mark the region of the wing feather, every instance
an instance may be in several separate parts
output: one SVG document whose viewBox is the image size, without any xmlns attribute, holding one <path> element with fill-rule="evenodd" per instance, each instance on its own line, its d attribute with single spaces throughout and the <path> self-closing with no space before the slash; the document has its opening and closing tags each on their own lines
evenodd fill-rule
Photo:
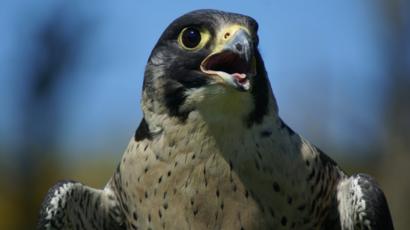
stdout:
<svg viewBox="0 0 410 230">
<path fill-rule="evenodd" d="M 337 198 L 339 203 L 338 209 L 340 217 L 341 226 L 343 230 L 363 229 L 376 230 L 392 230 L 394 229 L 390 213 L 384 193 L 373 178 L 364 174 L 356 174 L 342 181 L 338 188 Z"/>
<path fill-rule="evenodd" d="M 112 189 L 108 185 L 104 190 L 100 190 L 85 186 L 78 182 L 72 181 L 61 181 L 56 184 L 48 191 L 47 195 L 42 204 L 37 229 L 41 230 L 60 229 L 125 229 L 122 223 L 122 215 Z"/>
</svg>

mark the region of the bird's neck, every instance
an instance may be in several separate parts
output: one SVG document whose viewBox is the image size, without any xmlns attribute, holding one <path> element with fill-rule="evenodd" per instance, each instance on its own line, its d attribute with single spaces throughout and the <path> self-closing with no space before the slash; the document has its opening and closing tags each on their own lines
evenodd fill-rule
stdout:
<svg viewBox="0 0 410 230">
<path fill-rule="evenodd" d="M 217 154 L 221 156 L 225 163 L 235 163 L 245 166 L 251 163 L 253 165 L 260 165 L 256 168 L 264 169 L 264 164 L 278 164 L 277 168 L 285 168 L 284 163 L 294 164 L 295 159 L 302 162 L 304 158 L 309 158 L 314 148 L 308 142 L 304 142 L 301 137 L 289 129 L 275 113 L 269 114 L 260 124 L 256 124 L 248 127 L 242 119 L 233 116 L 229 117 L 209 118 L 198 112 L 192 112 L 184 122 L 177 119 L 165 116 L 159 117 L 160 123 L 161 136 L 162 140 L 160 145 L 153 146 L 159 152 L 163 149 L 169 149 L 171 158 L 180 157 L 188 155 L 197 159 L 207 160 Z"/>
</svg>

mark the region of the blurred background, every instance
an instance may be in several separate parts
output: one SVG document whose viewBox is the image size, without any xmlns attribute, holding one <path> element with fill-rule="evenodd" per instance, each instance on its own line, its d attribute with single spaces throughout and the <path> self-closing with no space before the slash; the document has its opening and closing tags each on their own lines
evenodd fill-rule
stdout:
<svg viewBox="0 0 410 230">
<path fill-rule="evenodd" d="M 410 2 L 405 0 L 343 0 L 334 1 L 318 0 L 306 2 L 257 0 L 251 1 L 186 2 L 154 1 L 100 1 L 96 2 L 70 1 L 22 1 L 2 0 L 0 4 L 0 229 L 34 229 L 40 204 L 49 187 L 60 179 L 75 179 L 95 187 L 103 187 L 110 177 L 141 118 L 139 103 L 145 62 L 161 33 L 172 20 L 186 12 L 201 8 L 213 8 L 241 13 L 252 16 L 259 22 L 260 47 L 280 109 L 281 116 L 290 126 L 329 154 L 349 173 L 360 171 L 374 176 L 386 193 L 397 229 L 410 229 L 410 92 Z"/>
</svg>

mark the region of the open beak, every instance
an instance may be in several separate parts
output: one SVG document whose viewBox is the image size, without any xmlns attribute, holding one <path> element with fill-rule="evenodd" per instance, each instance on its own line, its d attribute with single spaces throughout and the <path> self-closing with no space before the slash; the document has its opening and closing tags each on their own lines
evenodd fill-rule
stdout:
<svg viewBox="0 0 410 230">
<path fill-rule="evenodd" d="M 216 78 L 217 81 L 242 91 L 248 91 L 251 86 L 249 78 L 256 74 L 253 48 L 250 35 L 246 30 L 240 28 L 231 35 L 227 32 L 221 46 L 217 47 L 217 50 L 212 53 L 203 60 L 200 67 L 202 72 Z M 227 34 L 229 38 L 225 38 Z"/>
</svg>

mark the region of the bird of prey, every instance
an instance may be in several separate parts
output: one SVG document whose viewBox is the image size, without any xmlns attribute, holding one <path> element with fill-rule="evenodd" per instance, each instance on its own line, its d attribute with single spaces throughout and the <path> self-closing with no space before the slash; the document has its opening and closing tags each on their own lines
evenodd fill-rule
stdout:
<svg viewBox="0 0 410 230">
<path fill-rule="evenodd" d="M 92 188 L 75 181 L 62 181 L 50 189 L 41 209 L 38 229 L 179 229 L 209 229 L 238 230 L 261 229 L 344 229 L 391 230 L 393 226 L 385 196 L 375 180 L 364 174 L 347 175 L 336 163 L 315 146 L 289 128 L 278 115 L 278 109 L 258 47 L 258 24 L 253 18 L 243 15 L 213 10 L 197 10 L 179 17 L 168 26 L 153 49 L 146 66 L 141 101 L 143 118 L 135 134 L 132 138 L 113 176 L 102 190 Z"/>
</svg>

